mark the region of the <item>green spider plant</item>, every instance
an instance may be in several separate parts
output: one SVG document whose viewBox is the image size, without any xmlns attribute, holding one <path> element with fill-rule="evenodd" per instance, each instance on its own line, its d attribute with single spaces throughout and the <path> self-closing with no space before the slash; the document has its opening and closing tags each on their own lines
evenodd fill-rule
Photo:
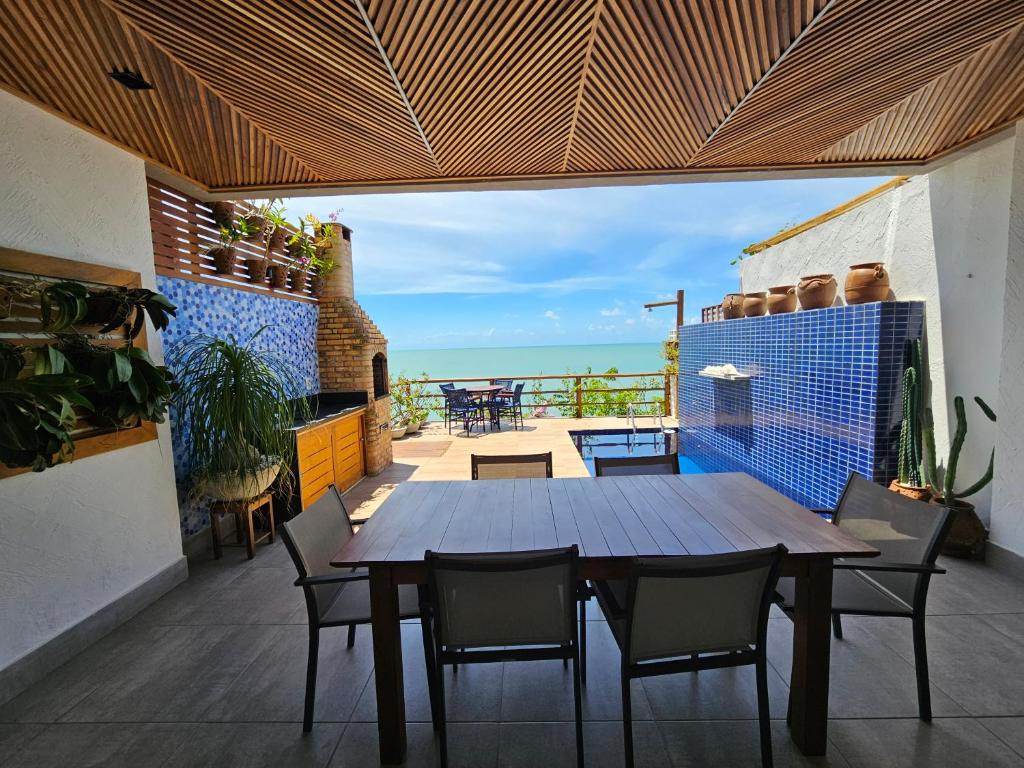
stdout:
<svg viewBox="0 0 1024 768">
<path fill-rule="evenodd" d="M 286 363 L 271 352 L 256 348 L 255 343 L 265 326 L 242 345 L 233 336 L 223 339 L 201 334 L 187 338 L 172 350 L 171 365 L 179 385 L 175 398 L 176 418 L 185 436 L 186 455 L 194 493 L 201 494 L 208 483 L 216 478 L 233 475 L 243 482 L 274 465 L 279 467 L 279 481 L 284 490 L 289 490 L 292 480 L 290 468 L 295 449 L 294 435 L 289 431 L 297 414 L 289 393 L 301 391 Z"/>
</svg>

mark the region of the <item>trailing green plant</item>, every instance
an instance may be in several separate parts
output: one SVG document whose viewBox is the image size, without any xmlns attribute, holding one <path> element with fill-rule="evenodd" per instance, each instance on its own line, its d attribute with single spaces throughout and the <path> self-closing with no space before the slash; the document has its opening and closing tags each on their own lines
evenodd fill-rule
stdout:
<svg viewBox="0 0 1024 768">
<path fill-rule="evenodd" d="M 666 363 L 663 369 L 667 374 L 678 374 L 679 344 L 677 338 L 669 338 L 662 342 L 662 356 Z"/>
<path fill-rule="evenodd" d="M 93 407 L 80 390 L 92 383 L 90 378 L 81 374 L 63 373 L 38 375 L 0 380 L 0 462 L 11 468 L 31 467 L 36 473 L 73 457 L 75 445 L 71 433 L 77 421 L 76 408 L 87 411 Z"/>
<path fill-rule="evenodd" d="M 191 474 L 193 495 L 201 495 L 206 484 L 218 476 L 233 475 L 243 482 L 274 465 L 280 467 L 279 481 L 286 491 L 292 482 L 290 467 L 295 449 L 294 435 L 289 431 L 296 417 L 309 418 L 308 407 L 301 397 L 296 407 L 290 394 L 301 390 L 287 363 L 271 352 L 256 348 L 255 343 L 265 326 L 242 345 L 232 335 L 225 339 L 204 335 L 191 336 L 173 348 L 170 359 L 179 383 L 175 400 L 176 420 L 184 437 L 187 465 Z"/>
<path fill-rule="evenodd" d="M 930 443 L 927 455 L 925 478 L 933 487 L 942 489 L 942 502 L 948 506 L 954 506 L 963 499 L 979 492 L 992 480 L 994 472 L 994 447 L 992 450 L 987 468 L 981 478 L 960 492 L 956 491 L 958 466 L 968 429 L 964 398 L 957 395 L 954 399 L 954 410 L 956 418 L 956 427 L 940 484 L 934 449 L 934 435 L 926 433 L 925 440 Z M 992 422 L 996 422 L 996 413 L 977 395 L 974 400 L 985 416 Z"/>
<path fill-rule="evenodd" d="M 46 284 L 39 292 L 40 314 L 43 331 L 49 333 L 59 333 L 69 329 L 84 318 L 87 312 L 87 288 L 81 284 L 70 280 Z"/>
<path fill-rule="evenodd" d="M 30 304 L 35 302 L 44 283 L 38 279 L 30 279 L 0 275 L 0 318 L 10 317 L 14 311 L 14 304 Z"/>
<path fill-rule="evenodd" d="M 425 406 L 431 397 L 426 384 L 419 380 L 410 378 L 404 375 L 400 375 L 390 381 L 389 387 L 392 403 L 392 420 L 398 420 L 407 419 L 411 424 L 420 423 L 427 420 L 431 410 Z M 424 371 L 419 378 L 423 379 L 429 379 L 429 375 Z"/>
<path fill-rule="evenodd" d="M 171 317 L 175 316 L 177 307 L 163 294 L 144 288 L 132 288 L 114 287 L 97 290 L 90 290 L 86 300 L 88 308 L 84 321 L 102 325 L 99 332 L 107 333 L 121 326 L 129 325 L 128 335 L 130 339 L 136 338 L 143 327 L 147 315 L 156 330 L 161 331 L 167 327 Z"/>
<path fill-rule="evenodd" d="M 25 358 L 24 354 L 20 348 L 6 342 L 0 342 L 0 381 L 10 380 L 16 378 L 25 365 Z"/>
<path fill-rule="evenodd" d="M 630 404 L 634 405 L 635 416 L 663 414 L 664 396 L 655 396 L 645 403 L 645 395 L 650 391 L 661 391 L 660 381 L 651 377 L 629 378 L 634 382 L 630 388 L 616 387 L 618 368 L 612 367 L 605 372 L 605 377 L 591 378 L 581 378 L 579 388 L 573 376 L 560 380 L 557 392 L 550 396 L 549 405 L 556 407 L 562 416 L 575 416 L 577 402 L 581 403 L 583 416 L 626 416 Z M 543 385 L 537 381 L 532 392 L 534 402 L 540 402 Z M 593 371 L 588 367 L 585 373 L 589 374 Z M 610 389 L 621 389 L 624 391 L 606 391 Z"/>
</svg>

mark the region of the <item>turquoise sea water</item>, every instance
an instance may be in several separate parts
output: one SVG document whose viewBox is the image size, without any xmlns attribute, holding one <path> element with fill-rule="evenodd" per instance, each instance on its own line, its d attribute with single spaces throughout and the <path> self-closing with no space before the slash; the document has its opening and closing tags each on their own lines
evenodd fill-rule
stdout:
<svg viewBox="0 0 1024 768">
<path fill-rule="evenodd" d="M 615 366 L 621 372 L 652 372 L 661 370 L 665 363 L 661 355 L 661 343 L 648 343 L 446 349 L 426 350 L 389 350 L 388 368 L 391 376 L 404 375 L 417 378 L 425 371 L 433 379 L 474 377 L 493 378 L 585 372 L 589 366 L 596 374 Z"/>
</svg>

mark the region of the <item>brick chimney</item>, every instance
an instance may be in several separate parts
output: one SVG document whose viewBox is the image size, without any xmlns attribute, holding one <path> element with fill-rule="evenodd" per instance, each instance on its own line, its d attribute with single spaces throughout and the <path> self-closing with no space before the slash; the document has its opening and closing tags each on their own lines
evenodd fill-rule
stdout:
<svg viewBox="0 0 1024 768">
<path fill-rule="evenodd" d="M 337 266 L 327 277 L 319 302 L 319 317 L 317 341 L 321 387 L 322 392 L 366 391 L 369 407 L 364 417 L 366 468 L 368 474 L 376 475 L 392 463 L 390 420 L 391 399 L 388 393 L 387 340 L 354 298 L 351 229 L 336 224 L 334 238 L 328 253 Z"/>
</svg>

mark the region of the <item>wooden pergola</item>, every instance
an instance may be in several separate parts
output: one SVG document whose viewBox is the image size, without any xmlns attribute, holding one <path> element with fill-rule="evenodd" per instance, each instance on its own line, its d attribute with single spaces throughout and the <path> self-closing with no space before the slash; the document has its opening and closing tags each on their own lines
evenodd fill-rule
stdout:
<svg viewBox="0 0 1024 768">
<path fill-rule="evenodd" d="M 996 133 L 1024 115 L 1024 0 L 354 0 L 174 0 L 0 0 L 0 86 L 145 158 L 152 168 L 181 179 L 206 196 L 400 189 L 428 185 L 556 185 L 719 177 L 731 174 L 837 173 L 844 169 L 917 169 Z M 130 91 L 107 75 L 122 68 L 136 71 L 154 88 Z"/>
</svg>

